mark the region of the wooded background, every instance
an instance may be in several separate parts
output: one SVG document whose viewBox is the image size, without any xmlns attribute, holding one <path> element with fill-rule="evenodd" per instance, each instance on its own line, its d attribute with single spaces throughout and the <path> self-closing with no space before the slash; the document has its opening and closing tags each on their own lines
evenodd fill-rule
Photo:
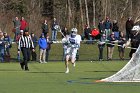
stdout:
<svg viewBox="0 0 140 93">
<path fill-rule="evenodd" d="M 82 33 L 85 24 L 89 25 L 91 28 L 94 24 L 96 27 L 101 19 L 105 19 L 107 16 L 112 20 L 110 21 L 117 20 L 119 25 L 120 31 L 124 31 L 125 33 L 125 23 L 128 17 L 132 17 L 135 23 L 140 21 L 140 0 L 0 0 L 0 27 L 2 31 L 6 31 L 10 34 L 12 34 L 11 29 L 12 31 L 13 25 L 12 21 L 17 15 L 20 19 L 21 16 L 24 16 L 26 20 L 29 24 L 29 28 L 31 32 L 35 32 L 36 34 L 41 33 L 41 24 L 44 19 L 47 19 L 49 23 L 49 27 L 51 24 L 51 20 L 52 22 L 53 17 L 56 17 L 58 22 L 59 23 L 61 27 L 67 26 L 70 30 L 71 27 L 77 27 L 79 31 L 79 33 Z"/>
</svg>

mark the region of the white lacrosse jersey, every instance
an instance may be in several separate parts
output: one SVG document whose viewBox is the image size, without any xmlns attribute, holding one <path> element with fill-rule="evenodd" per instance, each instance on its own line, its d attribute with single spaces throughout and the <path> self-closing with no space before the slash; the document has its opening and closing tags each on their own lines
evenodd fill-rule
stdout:
<svg viewBox="0 0 140 93">
<path fill-rule="evenodd" d="M 71 47 L 73 46 L 77 48 L 80 48 L 81 36 L 79 35 L 74 36 L 74 37 L 70 35 L 67 37 L 67 39 L 72 46 Z"/>
<path fill-rule="evenodd" d="M 70 57 L 75 59 L 76 57 L 77 50 L 80 48 L 81 36 L 79 35 L 77 35 L 73 37 L 70 35 L 68 37 L 67 35 L 68 45 L 66 51 L 66 55 L 69 55 Z"/>
</svg>

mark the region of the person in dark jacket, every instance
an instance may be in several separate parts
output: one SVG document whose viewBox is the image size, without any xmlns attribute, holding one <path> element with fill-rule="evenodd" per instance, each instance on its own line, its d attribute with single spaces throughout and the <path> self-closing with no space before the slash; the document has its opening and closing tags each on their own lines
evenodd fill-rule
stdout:
<svg viewBox="0 0 140 93">
<path fill-rule="evenodd" d="M 117 20 L 113 20 L 113 24 L 112 31 L 114 32 L 118 32 L 119 30 L 118 24 Z"/>
<path fill-rule="evenodd" d="M 112 26 L 112 22 L 111 24 L 109 17 L 106 17 L 106 19 L 104 23 L 105 28 L 106 40 L 108 38 L 111 33 Z"/>
<path fill-rule="evenodd" d="M 51 27 L 52 32 L 51 36 L 52 34 L 51 39 L 51 40 L 56 41 L 57 37 L 57 33 L 58 29 L 57 27 L 59 26 L 57 22 L 56 18 L 54 18 L 52 24 L 52 29 Z"/>
<path fill-rule="evenodd" d="M 47 45 L 46 52 L 46 62 L 48 62 L 50 52 L 51 48 L 51 44 L 53 43 L 50 38 L 48 34 L 46 37 L 47 43 L 48 47 Z"/>
<path fill-rule="evenodd" d="M 98 43 L 99 55 L 99 61 L 102 61 L 103 59 L 103 50 L 105 46 L 105 41 L 106 37 L 105 34 L 102 34 L 100 38 Z"/>
<path fill-rule="evenodd" d="M 20 21 L 18 17 L 15 17 L 14 21 L 13 19 L 14 26 L 14 30 L 13 31 L 15 35 L 14 38 L 14 40 L 15 42 L 17 37 L 20 33 L 20 25 L 21 27 Z"/>
<path fill-rule="evenodd" d="M 10 51 L 9 51 L 12 45 L 11 39 L 9 35 L 8 36 L 7 32 L 4 32 L 4 35 L 5 47 L 7 55 L 11 56 L 10 55 Z"/>
<path fill-rule="evenodd" d="M 0 61 L 3 62 L 4 62 L 4 51 L 5 45 L 3 33 L 0 29 Z"/>
<path fill-rule="evenodd" d="M 126 39 L 128 40 L 131 36 L 130 37 L 131 33 L 131 29 L 132 29 L 134 25 L 134 20 L 133 22 L 132 17 L 129 17 L 127 21 L 126 22 L 126 26 L 125 24 L 126 30 Z"/>
<path fill-rule="evenodd" d="M 31 37 L 34 45 L 34 48 L 35 50 L 38 44 L 38 42 L 37 35 L 36 37 L 34 33 L 31 33 Z M 32 61 L 36 61 L 37 55 L 35 51 L 31 51 L 32 59 Z"/>
<path fill-rule="evenodd" d="M 87 38 L 85 39 L 90 40 L 91 34 L 90 36 L 91 33 L 91 29 L 87 26 L 89 25 L 85 25 L 84 32 L 84 38 Z"/>
<path fill-rule="evenodd" d="M 122 46 L 126 43 L 126 39 L 123 32 L 120 32 L 119 35 L 120 35 L 118 41 L 118 46 L 119 56 L 121 60 L 124 60 L 124 57 L 125 47 Z"/>
<path fill-rule="evenodd" d="M 9 62 L 10 62 L 10 49 L 12 46 L 11 38 L 10 37 L 7 33 L 8 32 L 4 32 L 4 38 L 5 46 L 4 57 L 4 61 Z"/>
<path fill-rule="evenodd" d="M 62 38 L 64 38 L 64 36 L 65 36 L 70 33 L 69 32 L 67 27 L 65 27 L 62 29 L 62 33 L 63 33 Z M 64 36 L 63 35 L 64 35 Z"/>
<path fill-rule="evenodd" d="M 92 43 L 91 28 L 87 25 L 85 25 L 84 32 L 82 36 L 82 37 L 84 41 L 84 38 L 88 40 L 86 43 L 88 44 Z"/>
<path fill-rule="evenodd" d="M 114 32 L 115 39 L 118 40 L 120 35 L 119 34 L 119 28 L 117 20 L 113 20 L 113 23 L 112 32 Z"/>
<path fill-rule="evenodd" d="M 107 57 L 108 60 L 112 60 L 113 53 L 114 49 L 114 43 L 115 45 L 114 40 L 115 42 L 114 32 L 112 32 L 108 38 L 109 42 L 108 40 L 107 47 L 107 51 L 108 49 L 107 54 L 108 54 Z"/>
<path fill-rule="evenodd" d="M 43 32 L 45 37 L 49 32 L 47 20 L 44 20 L 44 23 L 42 23 L 42 34 Z"/>
<path fill-rule="evenodd" d="M 100 20 L 99 25 L 98 23 L 98 28 L 100 32 L 100 34 L 105 34 L 105 29 L 104 20 Z"/>
</svg>

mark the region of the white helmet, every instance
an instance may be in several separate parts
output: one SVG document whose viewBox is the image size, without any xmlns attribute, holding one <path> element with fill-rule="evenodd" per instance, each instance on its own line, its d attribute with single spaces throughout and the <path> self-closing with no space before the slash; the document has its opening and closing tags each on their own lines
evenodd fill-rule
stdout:
<svg viewBox="0 0 140 93">
<path fill-rule="evenodd" d="M 77 28 L 73 28 L 72 27 L 71 32 L 73 32 L 77 33 L 78 32 Z"/>
<path fill-rule="evenodd" d="M 138 25 L 134 26 L 133 25 L 132 31 L 136 31 L 140 30 L 140 26 Z"/>
</svg>

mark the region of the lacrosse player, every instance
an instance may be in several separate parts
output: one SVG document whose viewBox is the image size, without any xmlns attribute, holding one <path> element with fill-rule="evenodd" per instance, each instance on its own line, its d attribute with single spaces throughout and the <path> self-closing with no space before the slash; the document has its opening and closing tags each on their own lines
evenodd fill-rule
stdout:
<svg viewBox="0 0 140 93">
<path fill-rule="evenodd" d="M 62 42 L 62 43 L 66 43 L 64 44 L 68 47 L 66 47 L 65 58 L 66 72 L 64 73 L 69 73 L 69 69 L 68 64 L 69 66 L 69 60 L 71 60 L 71 62 L 75 68 L 75 64 L 76 56 L 77 51 L 80 47 L 81 36 L 77 34 L 77 30 L 78 32 L 77 28 L 72 28 L 71 30 L 71 34 L 66 37 L 65 38 L 67 39 L 63 39 Z"/>
</svg>

